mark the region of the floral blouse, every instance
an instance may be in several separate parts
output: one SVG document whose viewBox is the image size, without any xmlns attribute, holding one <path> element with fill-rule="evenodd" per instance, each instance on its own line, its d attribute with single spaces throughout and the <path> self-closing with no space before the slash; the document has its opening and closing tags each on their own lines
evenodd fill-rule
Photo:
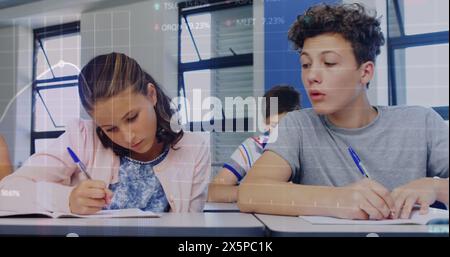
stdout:
<svg viewBox="0 0 450 257">
<path fill-rule="evenodd" d="M 109 189 L 114 193 L 111 204 L 103 209 L 117 209 L 138 208 L 144 211 L 163 212 L 169 212 L 170 207 L 164 191 L 160 182 L 153 171 L 153 167 L 163 161 L 169 152 L 169 148 L 166 148 L 164 152 L 154 160 L 146 162 L 137 161 L 126 156 L 120 158 L 119 178 L 118 182 L 109 186 Z"/>
</svg>

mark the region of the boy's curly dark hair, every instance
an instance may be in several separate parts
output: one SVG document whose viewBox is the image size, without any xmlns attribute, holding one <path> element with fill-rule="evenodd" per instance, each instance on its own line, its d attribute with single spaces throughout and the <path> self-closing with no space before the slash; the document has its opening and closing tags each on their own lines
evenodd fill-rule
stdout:
<svg viewBox="0 0 450 257">
<path fill-rule="evenodd" d="M 370 60 L 375 63 L 376 56 L 380 54 L 380 46 L 384 45 L 385 41 L 383 34 L 380 27 L 380 22 L 375 13 L 374 16 L 369 15 L 363 5 L 356 3 L 354 4 L 348 4 L 332 5 L 322 4 L 311 7 L 303 14 L 298 16 L 296 20 L 289 30 L 288 37 L 295 45 L 295 49 L 301 51 L 304 45 L 305 40 L 326 33 L 336 33 L 342 35 L 345 39 L 351 43 L 356 60 L 359 65 Z"/>
</svg>

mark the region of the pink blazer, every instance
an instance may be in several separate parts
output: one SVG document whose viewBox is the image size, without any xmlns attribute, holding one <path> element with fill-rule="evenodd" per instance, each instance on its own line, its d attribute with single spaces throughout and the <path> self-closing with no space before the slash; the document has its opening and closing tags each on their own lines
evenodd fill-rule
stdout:
<svg viewBox="0 0 450 257">
<path fill-rule="evenodd" d="M 69 196 L 74 187 L 82 180 L 86 179 L 84 174 L 79 172 L 67 151 L 66 147 L 71 147 L 87 167 L 87 171 L 94 180 L 103 180 L 107 185 L 117 182 L 120 162 L 119 157 L 115 155 L 111 149 L 104 148 L 95 132 L 95 125 L 92 121 L 79 120 L 68 126 L 66 133 L 61 136 L 46 151 L 36 153 L 27 160 L 22 167 L 0 181 L 0 210 L 29 211 L 43 211 L 70 212 L 69 203 Z M 207 189 L 210 178 L 211 166 L 209 133 L 191 133 L 187 132 L 174 148 L 179 150 L 170 149 L 166 158 L 160 163 L 154 167 L 154 171 L 165 192 L 171 208 L 171 212 L 202 212 L 207 196 Z"/>
</svg>

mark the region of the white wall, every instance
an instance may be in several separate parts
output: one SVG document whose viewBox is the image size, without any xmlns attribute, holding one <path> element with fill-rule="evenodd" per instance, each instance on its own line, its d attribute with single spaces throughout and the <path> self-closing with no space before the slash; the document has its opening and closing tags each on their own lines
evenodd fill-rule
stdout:
<svg viewBox="0 0 450 257">
<path fill-rule="evenodd" d="M 167 94 L 172 97 L 177 96 L 177 49 L 178 35 L 177 30 L 171 30 L 161 31 L 162 24 L 178 24 L 178 13 L 176 8 L 165 9 L 163 4 L 157 11 L 155 7 L 155 1 L 145 1 L 132 4 L 110 8 L 101 9 L 91 12 L 81 14 L 81 66 L 85 65 L 89 60 L 98 55 L 113 52 L 122 52 L 137 60 L 137 61 L 164 89 Z"/>
<path fill-rule="evenodd" d="M 79 15 L 83 12 L 100 8 L 106 6 L 115 6 L 133 3 L 141 0 L 40 0 L 25 4 L 3 9 L 0 9 L 0 27 L 18 25 L 27 27 L 36 28 L 60 24 L 79 20 Z"/>
<path fill-rule="evenodd" d="M 0 118 L 4 117 L 0 122 L 0 131 L 5 137 L 8 144 L 13 164 L 16 167 L 20 166 L 28 157 L 30 152 L 31 102 L 31 91 L 32 63 L 32 30 L 19 26 L 11 26 L 0 29 Z"/>
<path fill-rule="evenodd" d="M 343 3 L 361 3 L 370 10 L 375 10 L 377 13 L 377 17 L 381 17 L 381 27 L 386 41 L 385 45 L 381 49 L 381 54 L 377 57 L 376 64 L 376 69 L 375 76 L 373 80 L 370 84 L 370 88 L 368 92 L 368 96 L 370 101 L 372 105 L 388 105 L 388 74 L 387 39 L 387 9 L 385 0 L 344 0 Z"/>
<path fill-rule="evenodd" d="M 33 64 L 32 60 L 33 50 L 33 35 L 31 29 L 22 27 L 16 27 L 17 35 L 17 57 L 16 91 L 17 99 L 15 100 L 16 112 L 15 121 L 16 125 L 15 132 L 14 155 L 14 163 L 15 167 L 20 166 L 28 157 L 30 153 L 30 143 L 31 139 L 30 135 L 31 125 L 31 88 L 30 83 L 32 79 L 32 74 Z"/>
</svg>

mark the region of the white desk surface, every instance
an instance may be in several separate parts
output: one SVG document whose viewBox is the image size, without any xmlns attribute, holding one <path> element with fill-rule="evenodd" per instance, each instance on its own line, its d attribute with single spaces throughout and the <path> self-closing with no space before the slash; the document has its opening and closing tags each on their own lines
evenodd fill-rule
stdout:
<svg viewBox="0 0 450 257">
<path fill-rule="evenodd" d="M 405 236 L 449 236 L 449 224 L 439 225 L 358 225 L 322 225 L 312 224 L 303 219 L 296 217 L 271 215 L 257 214 L 255 216 L 263 223 L 266 225 L 270 236 L 275 237 L 299 237 L 303 236 L 307 237 L 324 236 Z"/>
<path fill-rule="evenodd" d="M 207 202 L 205 203 L 204 212 L 239 212 L 239 209 L 236 203 L 219 203 Z"/>
<path fill-rule="evenodd" d="M 0 218 L 0 235 L 56 235 L 65 236 L 69 234 L 83 236 L 233 236 L 237 237 L 254 236 L 264 236 L 265 228 L 263 224 L 256 219 L 254 215 L 241 213 L 165 213 L 159 218 L 112 218 L 95 219 L 73 218 L 56 219 L 48 218 Z"/>
</svg>

